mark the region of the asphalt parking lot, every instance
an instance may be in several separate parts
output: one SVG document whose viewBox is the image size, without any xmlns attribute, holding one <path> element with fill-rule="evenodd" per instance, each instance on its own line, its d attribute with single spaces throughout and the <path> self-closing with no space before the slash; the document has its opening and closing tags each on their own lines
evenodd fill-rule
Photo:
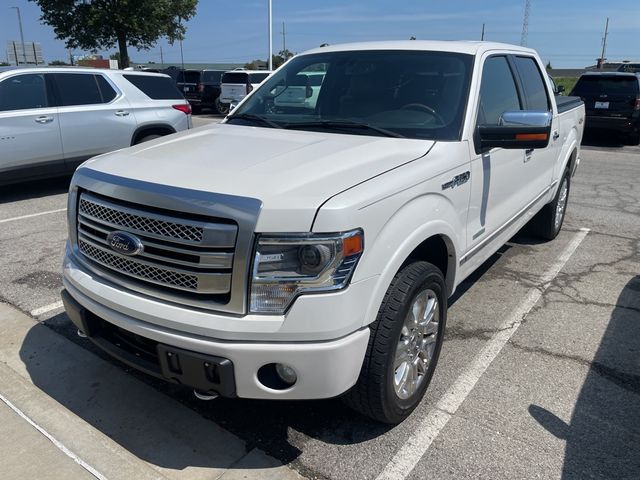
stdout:
<svg viewBox="0 0 640 480">
<path fill-rule="evenodd" d="M 640 186 L 640 146 L 622 146 L 591 138 L 582 149 L 582 161 L 572 184 L 564 230 L 554 242 L 540 243 L 521 232 L 459 288 L 451 303 L 443 353 L 427 397 L 410 418 L 395 428 L 379 425 L 350 411 L 338 400 L 303 402 L 277 402 L 218 399 L 207 403 L 195 399 L 191 393 L 138 374 L 108 358 L 75 333 L 59 302 L 63 247 L 67 235 L 65 213 L 68 178 L 6 187 L 0 192 L 0 301 L 33 318 L 33 323 L 11 341 L 7 309 L 0 310 L 0 327 L 4 326 L 0 348 L 0 368 L 36 388 L 30 407 L 36 416 L 52 399 L 79 432 L 88 423 L 94 433 L 78 450 L 88 448 L 89 466 L 141 461 L 151 477 L 236 478 L 269 466 L 261 478 L 285 478 L 277 463 L 287 464 L 286 472 L 316 479 L 602 478 L 637 479 L 640 471 Z M 224 460 L 197 447 L 207 440 L 214 451 L 230 445 L 240 453 Z M 0 385 L 1 398 L 22 398 L 7 375 Z M 196 116 L 194 125 L 215 121 L 215 115 Z M 50 432 L 65 432 L 49 417 Z M 229 466 L 236 468 L 240 476 L 224 475 Z M 157 444 L 167 456 L 150 453 Z M 185 442 L 194 446 L 193 451 L 179 450 Z M 89 378 L 84 362 L 97 374 Z M 156 436 L 169 433 L 161 442 Z"/>
</svg>

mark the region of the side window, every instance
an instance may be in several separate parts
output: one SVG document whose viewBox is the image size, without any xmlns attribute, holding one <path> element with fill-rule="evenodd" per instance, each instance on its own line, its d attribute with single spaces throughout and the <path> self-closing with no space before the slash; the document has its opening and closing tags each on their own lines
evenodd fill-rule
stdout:
<svg viewBox="0 0 640 480">
<path fill-rule="evenodd" d="M 534 59 L 530 57 L 516 57 L 515 61 L 523 86 L 528 110 L 547 111 L 550 109 L 549 100 L 547 96 L 547 91 L 539 69 Z"/>
<path fill-rule="evenodd" d="M 114 89 L 105 78 L 101 75 L 97 75 L 95 76 L 102 98 L 102 103 L 108 103 L 112 101 L 117 95 L 117 93 Z"/>
<path fill-rule="evenodd" d="M 60 106 L 68 106 L 98 104 L 103 103 L 102 98 L 95 75 L 91 74 L 65 73 L 53 74 L 56 84 L 58 93 L 60 97 Z"/>
<path fill-rule="evenodd" d="M 484 64 L 481 82 L 480 93 L 480 109 L 478 117 L 479 124 L 494 125 L 498 125 L 500 118 L 504 112 L 511 111 L 517 111 L 522 109 L 514 78 L 507 60 L 505 56 L 495 56 L 487 59 Z"/>
<path fill-rule="evenodd" d="M 149 98 L 155 100 L 184 100 L 184 96 L 170 77 L 155 75 L 146 75 L 124 74 L 123 77 Z"/>
<path fill-rule="evenodd" d="M 11 77 L 0 82 L 0 111 L 5 111 L 29 109 L 48 107 L 48 103 L 45 79 L 43 74 L 25 74 Z"/>
</svg>

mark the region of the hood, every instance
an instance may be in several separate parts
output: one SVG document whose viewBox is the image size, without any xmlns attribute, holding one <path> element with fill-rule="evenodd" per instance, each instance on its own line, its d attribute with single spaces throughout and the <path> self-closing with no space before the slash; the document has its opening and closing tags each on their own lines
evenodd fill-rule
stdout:
<svg viewBox="0 0 640 480">
<path fill-rule="evenodd" d="M 85 163 L 82 167 L 130 179 L 190 189 L 259 199 L 263 203 L 257 229 L 263 232 L 306 231 L 310 229 L 316 210 L 329 198 L 371 178 L 422 156 L 433 146 L 432 141 L 372 136 L 285 130 L 247 126 L 218 124 L 183 132 L 97 157 Z"/>
</svg>

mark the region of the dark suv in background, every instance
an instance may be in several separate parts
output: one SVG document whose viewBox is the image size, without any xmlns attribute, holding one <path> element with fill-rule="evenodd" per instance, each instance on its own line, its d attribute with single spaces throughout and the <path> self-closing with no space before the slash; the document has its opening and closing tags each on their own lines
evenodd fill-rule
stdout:
<svg viewBox="0 0 640 480">
<path fill-rule="evenodd" d="M 216 113 L 224 113 L 219 102 L 221 77 L 226 72 L 223 70 L 186 70 L 178 72 L 176 80 L 177 85 L 191 105 L 194 113 L 198 113 L 204 108 L 210 108 Z"/>
<path fill-rule="evenodd" d="M 581 97 L 585 104 L 586 112 L 586 120 L 585 129 L 590 130 L 602 130 L 623 135 L 634 145 L 640 143 L 640 74 L 617 72 L 590 72 L 582 75 L 574 87 L 570 95 Z"/>
</svg>

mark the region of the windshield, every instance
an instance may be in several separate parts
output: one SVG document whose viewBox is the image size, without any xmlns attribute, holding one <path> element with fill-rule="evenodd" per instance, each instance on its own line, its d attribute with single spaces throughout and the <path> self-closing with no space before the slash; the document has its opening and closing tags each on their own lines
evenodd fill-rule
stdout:
<svg viewBox="0 0 640 480">
<path fill-rule="evenodd" d="M 636 95 L 638 92 L 638 79 L 632 76 L 616 76 L 594 75 L 592 76 L 584 76 L 580 78 L 572 93 L 575 95 L 582 96 L 606 94 L 611 95 L 617 94 L 630 95 Z"/>
<path fill-rule="evenodd" d="M 259 87 L 257 91 L 229 117 L 228 121 L 251 123 L 257 126 L 270 127 L 268 122 L 252 123 L 250 117 L 256 115 L 285 128 L 295 128 L 299 130 L 329 130 L 341 133 L 368 135 L 390 135 L 421 139 L 454 140 L 460 138 L 472 67 L 472 56 L 447 52 L 413 51 L 349 51 L 320 53 L 295 57 Z"/>
<path fill-rule="evenodd" d="M 223 74 L 221 82 L 229 84 L 246 84 L 248 80 L 248 76 L 247 73 L 241 72 L 227 72 Z"/>
<path fill-rule="evenodd" d="M 222 76 L 224 72 L 220 71 L 204 71 L 203 74 L 203 81 L 208 82 L 217 82 L 219 83 Z"/>
</svg>

